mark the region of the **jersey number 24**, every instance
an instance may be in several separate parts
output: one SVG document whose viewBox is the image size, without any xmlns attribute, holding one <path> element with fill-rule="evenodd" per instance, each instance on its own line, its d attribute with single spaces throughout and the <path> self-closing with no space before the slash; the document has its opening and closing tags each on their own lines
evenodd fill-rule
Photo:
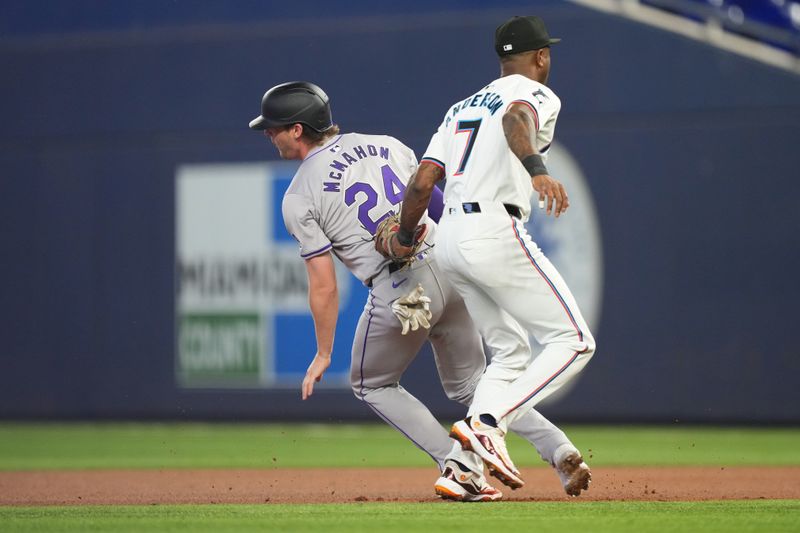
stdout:
<svg viewBox="0 0 800 533">
<path fill-rule="evenodd" d="M 378 204 L 379 194 L 370 183 L 363 182 L 357 182 L 345 189 L 345 202 L 348 207 L 356 202 L 357 195 L 361 194 L 362 199 L 358 207 L 358 220 L 370 234 L 374 235 L 377 228 L 381 221 L 393 214 L 393 209 L 387 212 L 374 221 L 368 213 Z M 381 167 L 383 191 L 387 200 L 394 205 L 402 201 L 406 187 L 388 164 Z"/>
</svg>

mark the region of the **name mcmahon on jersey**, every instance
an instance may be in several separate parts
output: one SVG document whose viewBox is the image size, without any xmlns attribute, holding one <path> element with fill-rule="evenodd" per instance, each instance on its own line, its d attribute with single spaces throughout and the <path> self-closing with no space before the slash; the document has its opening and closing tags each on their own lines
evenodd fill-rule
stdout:
<svg viewBox="0 0 800 533">
<path fill-rule="evenodd" d="M 341 153 L 341 157 L 347 163 L 343 163 L 335 158 L 329 166 L 336 170 L 329 173 L 329 178 L 335 180 L 341 180 L 343 176 L 342 172 L 350 166 L 362 159 L 370 157 L 379 157 L 389 161 L 389 149 L 383 146 L 377 147 L 371 144 L 366 146 L 366 149 L 360 145 L 352 148 L 352 151 L 358 158 L 352 156 L 346 152 Z M 323 182 L 324 188 L 323 192 L 340 192 L 340 182 Z M 328 150 L 335 153 L 341 149 L 339 145 L 335 145 Z"/>
</svg>

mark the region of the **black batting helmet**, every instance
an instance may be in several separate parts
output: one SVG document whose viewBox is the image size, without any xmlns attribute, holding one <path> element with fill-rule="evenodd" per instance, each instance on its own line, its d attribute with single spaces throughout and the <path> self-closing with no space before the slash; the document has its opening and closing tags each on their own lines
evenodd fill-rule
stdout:
<svg viewBox="0 0 800 533">
<path fill-rule="evenodd" d="M 252 120 L 249 125 L 251 129 L 257 130 L 300 123 L 313 129 L 318 132 L 324 132 L 332 127 L 332 119 L 328 97 L 322 89 L 313 83 L 301 81 L 280 84 L 268 90 L 263 96 L 261 106 L 261 115 Z"/>
</svg>

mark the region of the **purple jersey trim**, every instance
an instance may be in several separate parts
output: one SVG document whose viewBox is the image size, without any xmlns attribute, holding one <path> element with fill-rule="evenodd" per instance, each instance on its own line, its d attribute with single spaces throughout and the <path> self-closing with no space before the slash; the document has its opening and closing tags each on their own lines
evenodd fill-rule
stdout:
<svg viewBox="0 0 800 533">
<path fill-rule="evenodd" d="M 428 209 L 428 216 L 438 224 L 443 212 L 444 207 L 443 192 L 438 187 L 434 186 L 430 198 Z"/>
<path fill-rule="evenodd" d="M 360 369 L 361 380 L 360 381 L 360 397 L 364 398 L 363 397 L 364 379 L 364 375 L 363 370 L 366 351 L 366 345 L 369 333 L 371 323 L 373 316 L 373 312 L 375 307 L 374 302 L 374 296 L 371 290 L 370 292 L 370 299 L 369 303 L 370 305 L 369 316 L 364 337 L 364 343 L 362 349 Z"/>
<path fill-rule="evenodd" d="M 322 253 L 326 251 L 332 247 L 332 243 L 330 243 L 319 249 L 305 254 L 301 254 L 301 257 L 306 259 Z"/>
<path fill-rule="evenodd" d="M 316 155 L 326 149 L 340 140 L 343 135 L 342 133 L 328 144 L 309 154 L 308 154 L 304 160 L 305 161 Z"/>
</svg>

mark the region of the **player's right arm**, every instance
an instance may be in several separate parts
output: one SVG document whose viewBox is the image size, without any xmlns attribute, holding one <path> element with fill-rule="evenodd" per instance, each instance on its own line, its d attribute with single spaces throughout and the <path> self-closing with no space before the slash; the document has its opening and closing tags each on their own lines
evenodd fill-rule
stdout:
<svg viewBox="0 0 800 533">
<path fill-rule="evenodd" d="M 302 384 L 302 400 L 307 399 L 313 392 L 314 384 L 320 381 L 324 373 L 330 365 L 335 331 L 338 315 L 338 291 L 332 254 L 328 252 L 305 260 L 309 284 L 308 294 L 310 308 L 314 323 L 317 345 L 317 350 L 314 358 L 308 368 Z"/>
<path fill-rule="evenodd" d="M 562 184 L 549 175 L 536 148 L 537 120 L 535 112 L 528 103 L 516 102 L 509 106 L 502 118 L 502 125 L 506 140 L 510 149 L 528 171 L 531 176 L 533 188 L 539 193 L 539 201 L 541 202 L 547 199 L 547 215 L 551 214 L 555 206 L 555 217 L 565 212 L 569 205 L 567 194 Z"/>
<path fill-rule="evenodd" d="M 282 203 L 282 212 L 286 229 L 300 243 L 300 255 L 305 261 L 309 284 L 308 293 L 309 303 L 313 319 L 317 344 L 317 352 L 308 368 L 302 384 L 302 399 L 307 399 L 313 392 L 314 383 L 319 382 L 330 364 L 332 352 L 335 328 L 338 316 L 338 291 L 332 254 L 330 250 L 332 244 L 318 223 L 315 206 L 313 200 L 301 194 L 286 193 Z"/>
<path fill-rule="evenodd" d="M 411 251 L 417 226 L 423 214 L 428 207 L 436 183 L 444 177 L 444 170 L 439 166 L 423 159 L 415 173 L 409 181 L 402 204 L 400 219 L 400 230 L 396 242 L 402 247 L 395 250 L 400 256 Z"/>
</svg>

